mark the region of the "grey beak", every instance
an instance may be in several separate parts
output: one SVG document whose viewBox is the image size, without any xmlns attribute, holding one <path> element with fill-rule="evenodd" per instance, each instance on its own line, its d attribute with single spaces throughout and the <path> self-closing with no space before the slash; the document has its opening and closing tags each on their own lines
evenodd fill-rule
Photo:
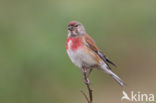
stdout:
<svg viewBox="0 0 156 103">
<path fill-rule="evenodd" d="M 72 31 L 73 29 L 73 27 L 72 26 L 68 26 L 68 30 Z"/>
</svg>

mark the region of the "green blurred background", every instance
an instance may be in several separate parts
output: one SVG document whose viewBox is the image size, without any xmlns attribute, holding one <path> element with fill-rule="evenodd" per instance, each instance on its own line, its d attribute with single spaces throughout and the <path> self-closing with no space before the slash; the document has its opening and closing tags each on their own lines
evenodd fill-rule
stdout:
<svg viewBox="0 0 156 103">
<path fill-rule="evenodd" d="M 142 93 L 152 93 L 156 95 L 156 27 L 156 0 L 96 0 L 92 1 L 88 0 L 76 0 L 78 1 L 70 0 L 1 0 L 0 3 L 0 103 L 87 103 L 80 91 L 81 90 L 87 92 L 84 84 L 83 83 L 83 77 L 80 70 L 72 64 L 65 50 L 67 34 L 67 24 L 74 19 L 83 23 L 88 33 L 93 37 L 97 44 L 111 60 L 117 64 L 118 68 L 111 67 L 115 73 L 116 73 L 126 82 L 127 86 L 125 90 L 128 94 L 132 90 L 136 92 L 140 91 Z M 94 90 L 94 99 L 95 103 L 119 103 L 122 95 L 122 88 L 110 77 L 104 73 L 97 70 L 95 70 L 90 77 L 91 86 Z"/>
</svg>

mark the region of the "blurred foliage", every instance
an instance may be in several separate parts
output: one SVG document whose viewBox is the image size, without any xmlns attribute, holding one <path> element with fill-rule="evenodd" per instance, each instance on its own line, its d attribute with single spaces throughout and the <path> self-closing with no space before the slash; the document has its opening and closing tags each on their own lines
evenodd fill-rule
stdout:
<svg viewBox="0 0 156 103">
<path fill-rule="evenodd" d="M 127 84 L 127 91 L 135 90 L 140 91 L 154 93 L 156 94 L 156 83 L 155 79 L 156 65 L 156 20 L 156 0 L 126 0 L 128 1 L 120 0 L 93 0 L 95 1 L 83 0 L 38 0 L 1 0 L 0 3 L 0 83 L 0 103 L 82 103 L 86 102 L 80 91 L 80 89 L 86 90 L 82 80 L 82 75 L 80 70 L 72 64 L 67 55 L 65 49 L 67 33 L 67 23 L 73 20 L 77 20 L 83 23 L 88 33 L 94 38 L 98 45 L 110 59 L 116 63 L 119 67 L 113 69 Z M 90 78 L 92 87 L 94 90 L 94 101 L 97 103 L 102 103 L 106 102 L 111 103 L 120 103 L 121 91 L 122 89 L 108 76 L 105 73 L 95 70 Z"/>
</svg>

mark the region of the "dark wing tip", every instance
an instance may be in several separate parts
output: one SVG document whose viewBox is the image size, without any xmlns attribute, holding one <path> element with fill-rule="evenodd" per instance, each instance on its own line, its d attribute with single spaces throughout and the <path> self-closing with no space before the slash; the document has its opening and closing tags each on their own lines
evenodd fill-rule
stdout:
<svg viewBox="0 0 156 103">
<path fill-rule="evenodd" d="M 116 64 L 115 64 L 107 58 L 106 57 L 106 61 L 116 67 L 117 67 Z"/>
<path fill-rule="evenodd" d="M 97 53 L 103 60 L 104 61 L 108 63 L 113 65 L 113 66 L 117 67 L 116 64 L 115 64 L 111 61 L 100 51 L 97 52 Z"/>
</svg>

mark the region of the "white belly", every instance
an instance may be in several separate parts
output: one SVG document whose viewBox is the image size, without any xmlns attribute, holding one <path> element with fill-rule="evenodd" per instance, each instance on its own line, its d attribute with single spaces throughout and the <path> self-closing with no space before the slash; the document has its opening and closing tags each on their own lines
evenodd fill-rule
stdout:
<svg viewBox="0 0 156 103">
<path fill-rule="evenodd" d="M 77 50 L 74 51 L 70 49 L 70 45 L 67 51 L 68 54 L 71 60 L 74 64 L 80 68 L 82 68 L 83 65 L 89 66 L 93 66 L 97 64 L 97 62 L 90 54 L 83 50 L 85 48 L 82 47 Z"/>
</svg>

